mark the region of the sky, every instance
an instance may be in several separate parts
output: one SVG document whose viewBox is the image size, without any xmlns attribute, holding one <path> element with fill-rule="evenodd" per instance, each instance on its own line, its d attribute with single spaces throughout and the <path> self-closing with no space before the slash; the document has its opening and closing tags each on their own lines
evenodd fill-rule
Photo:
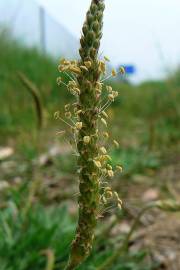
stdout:
<svg viewBox="0 0 180 270">
<path fill-rule="evenodd" d="M 138 81 L 141 80 L 159 78 L 169 70 L 173 69 L 180 61 L 180 35 L 179 31 L 180 19 L 180 0 L 105 0 L 106 6 L 104 21 L 104 33 L 102 41 L 101 52 L 108 56 L 111 60 L 113 65 L 117 66 L 123 64 L 134 64 L 137 70 L 134 79 Z M 70 0 L 37 0 L 41 5 L 45 7 L 46 11 L 69 30 L 76 38 L 80 38 L 82 23 L 83 23 L 86 11 L 90 3 L 90 0 L 78 0 L 74 1 Z"/>
</svg>

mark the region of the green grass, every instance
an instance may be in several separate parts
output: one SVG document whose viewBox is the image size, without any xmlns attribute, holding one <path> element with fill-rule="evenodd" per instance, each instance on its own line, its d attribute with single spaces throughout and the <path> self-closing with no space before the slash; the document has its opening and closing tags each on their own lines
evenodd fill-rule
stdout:
<svg viewBox="0 0 180 270">
<path fill-rule="evenodd" d="M 67 207 L 63 204 L 59 205 L 52 205 L 46 208 L 39 202 L 29 204 L 30 195 L 32 191 L 32 187 L 27 187 L 27 185 L 23 185 L 17 189 L 18 188 L 11 188 L 7 193 L 6 206 L 1 207 L 0 216 L 0 270 L 44 270 L 47 263 L 47 258 L 42 254 L 46 250 L 51 250 L 55 257 L 54 270 L 63 269 L 68 259 L 68 253 L 75 229 L 75 218 L 71 217 L 68 213 Z M 97 240 L 92 253 L 90 257 L 83 265 L 78 268 L 80 270 L 95 270 L 102 264 L 106 258 L 113 254 L 113 248 L 112 242 L 101 234 L 101 242 Z M 119 257 L 112 270 L 150 270 L 143 262 L 146 255 L 146 251 L 138 251 L 138 252 Z"/>
<path fill-rule="evenodd" d="M 7 132 L 14 135 L 19 134 L 22 128 L 27 131 L 36 126 L 36 116 L 32 97 L 27 91 L 19 80 L 17 74 L 19 71 L 24 74 L 38 87 L 43 105 L 45 113 L 47 119 L 52 119 L 53 113 L 60 107 L 63 102 L 69 98 L 67 94 L 63 89 L 58 87 L 56 83 L 56 79 L 58 75 L 57 67 L 58 61 L 53 59 L 47 55 L 45 56 L 39 52 L 36 48 L 25 48 L 18 42 L 11 39 L 7 32 L 2 32 L 0 35 L 0 59 L 1 57 L 0 66 L 0 105 L 1 109 L 0 120 L 0 132 L 8 135 Z"/>
<path fill-rule="evenodd" d="M 31 269 L 36 270 L 45 269 L 46 259 L 42 254 L 43 251 L 49 249 L 53 251 L 57 260 L 57 265 L 59 265 L 67 260 L 68 253 L 70 242 L 72 239 L 75 224 L 70 221 L 70 218 L 67 214 L 67 209 L 64 207 L 45 208 L 41 205 L 35 205 L 24 217 L 24 213 L 11 201 L 11 206 L 5 210 L 1 212 L 0 217 L 1 226 L 0 227 L 1 239 L 0 248 L 0 260 L 1 270 L 26 270 Z"/>
</svg>

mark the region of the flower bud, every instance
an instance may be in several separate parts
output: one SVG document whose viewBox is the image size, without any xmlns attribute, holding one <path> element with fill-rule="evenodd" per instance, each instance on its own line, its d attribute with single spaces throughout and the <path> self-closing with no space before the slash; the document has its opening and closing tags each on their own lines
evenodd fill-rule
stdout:
<svg viewBox="0 0 180 270">
<path fill-rule="evenodd" d="M 94 21 L 96 22 L 93 22 L 92 28 L 96 33 L 99 29 L 99 25 L 98 21 Z"/>
<path fill-rule="evenodd" d="M 100 47 L 100 42 L 97 40 L 95 40 L 93 44 L 93 46 L 96 50 L 97 49 Z"/>
<path fill-rule="evenodd" d="M 87 35 L 88 31 L 88 27 L 87 24 L 84 24 L 83 29 L 82 30 L 84 35 Z"/>
<path fill-rule="evenodd" d="M 92 44 L 95 38 L 94 32 L 93 31 L 89 31 L 86 37 L 86 41 L 89 45 L 93 45 Z"/>
<path fill-rule="evenodd" d="M 92 4 L 90 8 L 91 13 L 94 14 L 97 8 L 98 7 L 94 4 Z"/>
<path fill-rule="evenodd" d="M 83 48 L 85 45 L 85 41 L 83 36 L 80 40 L 80 43 Z"/>
<path fill-rule="evenodd" d="M 93 59 L 96 55 L 96 50 L 97 49 L 93 48 L 90 50 L 90 55 Z"/>
<path fill-rule="evenodd" d="M 87 21 L 90 26 L 92 22 L 93 22 L 94 18 L 92 14 L 90 13 L 88 13 L 87 16 Z"/>
</svg>

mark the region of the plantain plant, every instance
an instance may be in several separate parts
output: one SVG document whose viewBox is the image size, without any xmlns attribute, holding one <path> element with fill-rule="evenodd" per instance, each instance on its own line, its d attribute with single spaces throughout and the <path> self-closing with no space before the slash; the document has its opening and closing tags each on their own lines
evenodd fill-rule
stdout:
<svg viewBox="0 0 180 270">
<path fill-rule="evenodd" d="M 109 134 L 103 128 L 107 128 L 108 115 L 106 111 L 118 95 L 118 91 L 113 91 L 112 87 L 108 85 L 104 85 L 105 80 L 117 75 L 117 71 L 113 69 L 111 73 L 107 74 L 106 62 L 110 60 L 106 57 L 100 59 L 98 54 L 102 35 L 103 19 L 103 14 L 105 5 L 103 0 L 92 0 L 90 7 L 87 13 L 85 22 L 82 29 L 82 36 L 80 40 L 81 47 L 79 48 L 80 60 L 76 61 L 71 61 L 61 58 L 58 70 L 69 78 L 68 84 L 64 82 L 61 77 L 56 78 L 59 85 L 64 84 L 70 93 L 75 96 L 76 102 L 72 104 L 66 104 L 64 113 L 65 117 L 61 117 L 60 111 L 55 113 L 55 117 L 60 119 L 68 125 L 74 141 L 74 149 L 78 159 L 79 185 L 79 197 L 78 201 L 79 207 L 79 218 L 75 238 L 72 243 L 69 261 L 66 269 L 70 270 L 74 269 L 84 261 L 90 253 L 93 244 L 94 232 L 98 218 L 101 214 L 102 209 L 109 199 L 114 199 L 120 209 L 121 207 L 121 201 L 117 192 L 113 192 L 106 179 L 113 177 L 115 171 L 122 170 L 121 166 L 117 165 L 115 170 L 111 165 L 111 158 L 108 154 L 105 145 L 109 139 Z M 123 67 L 121 67 L 118 73 L 124 73 Z M 118 148 L 118 142 L 114 140 L 113 143 Z"/>
</svg>

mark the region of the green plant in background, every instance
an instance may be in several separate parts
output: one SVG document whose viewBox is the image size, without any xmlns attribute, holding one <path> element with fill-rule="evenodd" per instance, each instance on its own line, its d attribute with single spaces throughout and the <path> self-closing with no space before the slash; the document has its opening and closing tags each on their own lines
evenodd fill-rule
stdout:
<svg viewBox="0 0 180 270">
<path fill-rule="evenodd" d="M 36 113 L 37 115 L 37 126 L 40 130 L 43 126 L 43 110 L 41 102 L 41 98 L 40 98 L 38 89 L 35 84 L 28 79 L 22 72 L 18 72 L 18 74 L 17 74 L 21 82 L 27 90 L 28 90 L 32 97 L 34 101 Z"/>
<path fill-rule="evenodd" d="M 101 131 L 100 124 L 107 126 L 107 120 L 108 116 L 105 111 L 118 95 L 118 91 L 113 91 L 111 86 L 104 86 L 103 81 L 105 81 L 106 69 L 106 61 L 109 61 L 107 57 L 102 60 L 98 60 L 98 53 L 100 45 L 100 41 L 102 36 L 103 16 L 103 12 L 105 7 L 103 0 L 92 0 L 90 8 L 87 13 L 86 19 L 82 30 L 83 34 L 80 40 L 81 46 L 79 52 L 82 60 L 77 61 L 69 61 L 62 59 L 59 66 L 59 71 L 67 75 L 70 79 L 69 83 L 66 85 L 68 90 L 76 97 L 77 101 L 76 103 L 65 105 L 65 116 L 67 120 L 62 119 L 58 111 L 55 113 L 55 117 L 60 119 L 70 127 L 73 134 L 76 154 L 78 156 L 79 176 L 80 181 L 79 188 L 80 193 L 79 198 L 79 219 L 75 238 L 72 244 L 70 256 L 67 270 L 74 269 L 86 259 L 92 248 L 95 227 L 104 205 L 108 199 L 113 197 L 117 200 L 117 204 L 121 209 L 121 201 L 117 193 L 112 191 L 103 180 L 104 178 L 113 177 L 114 173 L 112 166 L 107 162 L 111 160 L 104 145 L 103 136 L 106 140 L 109 136 L 109 133 Z M 108 78 L 117 74 L 114 68 Z M 64 84 L 60 76 L 57 80 L 58 84 Z M 124 69 L 120 68 L 120 73 L 124 73 Z M 118 166 L 116 169 L 121 171 L 122 167 Z M 114 143 L 117 147 L 119 143 L 114 140 Z"/>
<path fill-rule="evenodd" d="M 51 264 L 58 266 L 54 269 L 59 269 L 63 259 L 65 261 L 68 254 L 67 247 L 72 238 L 75 225 L 72 218 L 67 214 L 67 210 L 65 204 L 57 207 L 52 206 L 45 207 L 39 200 L 34 203 L 34 197 L 37 193 L 39 188 L 39 181 L 33 181 L 29 184 L 24 184 L 18 187 L 11 187 L 3 194 L 6 198 L 6 200 L 0 202 L 0 270 L 26 270 L 30 269 L 37 270 L 51 270 L 55 267 L 49 268 L 47 267 Z M 55 260 L 60 253 L 61 257 L 61 262 L 57 259 Z M 59 220 L 59 216 L 62 216 L 61 220 Z M 1 201 L 2 199 L 2 193 L 1 195 Z"/>
</svg>

